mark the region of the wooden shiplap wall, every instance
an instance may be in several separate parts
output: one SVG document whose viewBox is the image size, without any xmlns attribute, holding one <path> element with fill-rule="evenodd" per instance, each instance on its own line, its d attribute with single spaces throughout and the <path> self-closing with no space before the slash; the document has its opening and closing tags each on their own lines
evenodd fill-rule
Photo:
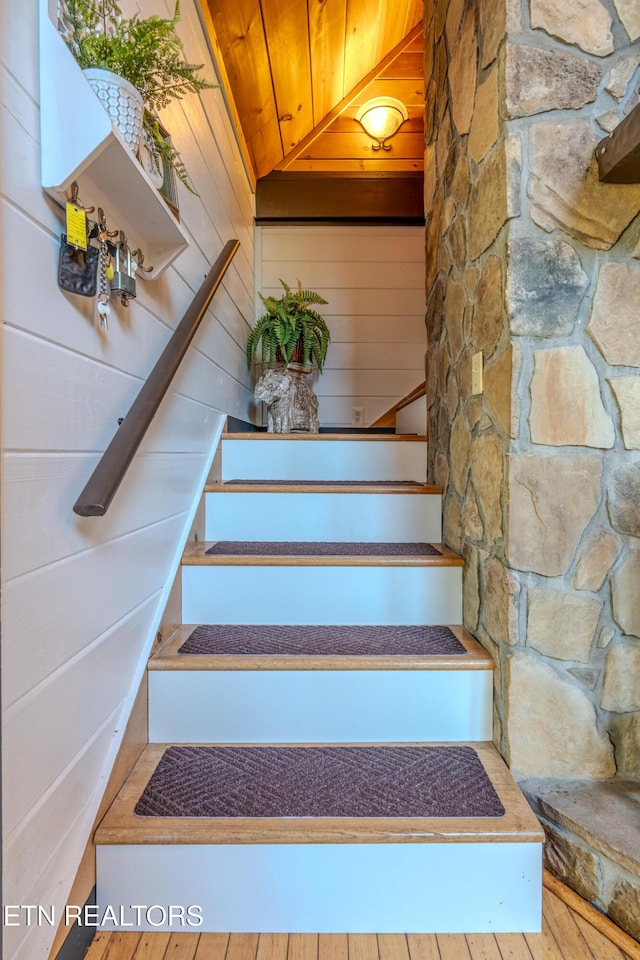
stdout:
<svg viewBox="0 0 640 960">
<path fill-rule="evenodd" d="M 181 218 L 189 237 L 189 247 L 156 282 L 138 282 L 138 299 L 127 310 L 114 309 L 106 335 L 96 325 L 93 302 L 60 293 L 56 281 L 60 212 L 44 195 L 40 186 L 37 0 L 28 0 L 17 13 L 10 3 L 0 7 L 0 212 L 3 240 L 1 259 L 3 500 L 2 504 L 3 584 L 2 609 L 4 903 L 64 906 L 120 739 L 224 415 L 253 419 L 256 412 L 243 347 L 254 315 L 253 198 L 220 91 L 211 90 L 169 108 L 162 116 L 183 156 L 200 197 L 180 190 Z M 223 244 L 236 236 L 242 245 L 106 518 L 80 519 L 71 512 L 75 499 Z M 4 960 L 45 958 L 55 931 L 45 924 L 21 925 L 4 928 Z M 204 64 L 208 77 L 216 79 L 194 0 L 182 0 L 181 34 L 189 61 Z M 139 0 L 142 14 L 171 12 L 173 3 Z"/>
<path fill-rule="evenodd" d="M 319 399 L 320 426 L 351 426 L 353 407 L 365 407 L 365 425 L 370 425 L 424 379 L 425 330 L 424 317 L 424 227 L 359 225 L 310 225 L 275 225 L 258 227 L 256 264 L 258 289 L 267 294 L 281 295 L 280 277 L 293 287 L 299 278 L 304 287 L 318 291 L 329 303 L 320 309 L 333 335 L 324 372 L 313 384 Z"/>
</svg>

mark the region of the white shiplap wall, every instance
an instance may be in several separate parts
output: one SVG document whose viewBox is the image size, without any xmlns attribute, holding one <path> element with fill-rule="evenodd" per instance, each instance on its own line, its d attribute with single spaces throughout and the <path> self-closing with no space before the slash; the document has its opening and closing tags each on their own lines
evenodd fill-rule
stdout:
<svg viewBox="0 0 640 960">
<path fill-rule="evenodd" d="M 0 213 L 2 229 L 2 486 L 2 604 L 4 903 L 62 907 L 69 891 L 173 575 L 225 413 L 252 420 L 256 412 L 242 350 L 254 312 L 253 200 L 220 90 L 211 90 L 169 108 L 164 117 L 201 197 L 180 191 L 181 215 L 190 246 L 156 282 L 138 282 L 139 297 L 127 312 L 116 308 L 105 336 L 94 321 L 94 303 L 60 293 L 56 279 L 60 211 L 44 195 L 40 186 L 37 0 L 0 7 Z M 80 519 L 71 512 L 75 499 L 223 244 L 237 236 L 242 245 L 106 518 Z M 54 932 L 48 925 L 5 927 L 4 960 L 45 960 Z M 181 34 L 189 61 L 203 64 L 210 79 L 215 76 L 193 0 L 182 0 Z M 142 14 L 170 12 L 166 0 L 139 0 Z"/>
<path fill-rule="evenodd" d="M 320 426 L 351 426 L 353 407 L 365 407 L 365 425 L 371 424 L 424 380 L 424 355 L 426 350 L 424 279 L 424 227 L 360 225 L 309 225 L 266 225 L 257 227 L 257 290 L 277 296 L 282 293 L 279 277 L 294 287 L 299 278 L 304 287 L 318 291 L 329 303 L 320 309 L 333 335 L 324 372 L 313 384 L 319 399 Z"/>
</svg>

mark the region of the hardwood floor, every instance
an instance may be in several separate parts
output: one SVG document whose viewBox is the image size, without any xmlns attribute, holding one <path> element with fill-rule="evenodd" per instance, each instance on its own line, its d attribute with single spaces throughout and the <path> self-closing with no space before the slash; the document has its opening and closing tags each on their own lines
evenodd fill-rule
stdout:
<svg viewBox="0 0 640 960">
<path fill-rule="evenodd" d="M 114 933 L 98 932 L 85 960 L 640 960 L 640 946 L 591 907 L 546 874 L 543 896 L 543 930 L 541 934 L 396 935 L 282 934 Z"/>
</svg>

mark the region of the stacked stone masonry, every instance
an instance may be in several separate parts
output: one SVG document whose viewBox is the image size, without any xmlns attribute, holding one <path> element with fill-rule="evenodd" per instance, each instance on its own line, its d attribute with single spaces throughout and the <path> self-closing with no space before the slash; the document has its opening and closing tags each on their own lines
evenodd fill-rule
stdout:
<svg viewBox="0 0 640 960">
<path fill-rule="evenodd" d="M 425 23 L 425 208 L 427 212 L 427 366 L 430 478 L 444 488 L 444 538 L 465 557 L 464 621 L 496 659 L 495 740 L 518 778 L 590 778 L 640 782 L 640 186 L 600 183 L 594 148 L 640 100 L 640 5 L 639 0 L 437 0 Z M 610 869 L 592 899 L 637 937 L 623 905 L 640 903 L 640 878 L 622 870 L 615 882 Z M 485 393 L 471 395 L 471 357 L 483 351 Z M 563 841 L 572 833 L 564 824 Z"/>
<path fill-rule="evenodd" d="M 547 778 L 543 780 L 526 780 L 520 784 L 542 823 L 546 836 L 545 863 L 552 873 L 574 888 L 582 897 L 606 910 L 612 919 L 640 941 L 640 888 L 637 881 L 640 870 L 640 834 L 637 828 L 638 784 L 620 781 L 556 780 Z M 601 830 L 604 822 L 608 825 L 606 831 Z"/>
</svg>

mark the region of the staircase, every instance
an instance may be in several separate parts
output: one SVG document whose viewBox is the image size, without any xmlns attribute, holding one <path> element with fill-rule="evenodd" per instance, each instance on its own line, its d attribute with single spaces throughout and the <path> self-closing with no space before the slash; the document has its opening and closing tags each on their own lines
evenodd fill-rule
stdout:
<svg viewBox="0 0 640 960">
<path fill-rule="evenodd" d="M 441 492 L 426 483 L 426 438 L 386 436 L 227 434 L 222 439 L 222 482 L 206 489 L 206 542 L 187 545 L 182 572 L 183 624 L 149 661 L 149 745 L 96 833 L 99 905 L 125 905 L 122 930 L 135 919 L 129 905 L 158 905 L 146 929 L 180 929 L 179 907 L 200 906 L 203 932 L 532 932 L 541 929 L 541 829 L 492 744 L 492 659 L 461 625 L 463 559 L 441 544 Z"/>
</svg>

